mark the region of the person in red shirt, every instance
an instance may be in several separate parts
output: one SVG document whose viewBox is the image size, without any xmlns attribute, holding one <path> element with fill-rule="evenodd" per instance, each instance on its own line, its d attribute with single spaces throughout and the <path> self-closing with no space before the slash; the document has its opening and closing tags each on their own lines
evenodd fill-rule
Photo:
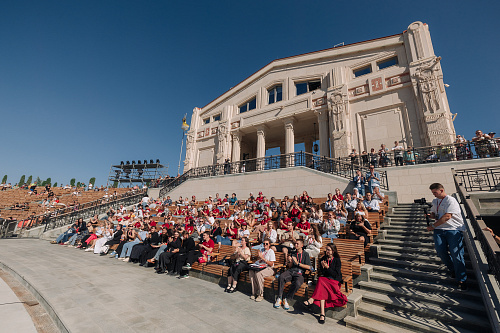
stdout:
<svg viewBox="0 0 500 333">
<path fill-rule="evenodd" d="M 185 225 L 185 229 L 188 233 L 190 236 L 194 231 L 194 219 L 191 217 L 190 217 L 187 224 Z"/>
<path fill-rule="evenodd" d="M 309 197 L 307 191 L 303 191 L 303 193 L 301 197 L 300 196 L 300 200 L 302 204 L 303 205 L 304 205 L 309 201 Z"/>
<path fill-rule="evenodd" d="M 301 236 L 305 238 L 307 234 L 308 235 L 311 234 L 311 228 L 310 224 L 307 220 L 307 215 L 304 213 L 302 213 L 300 221 L 296 226 L 295 229 L 299 234 L 299 236 Z"/>
<path fill-rule="evenodd" d="M 333 197 L 337 202 L 342 201 L 344 200 L 342 199 L 344 199 L 342 194 L 341 193 L 339 188 L 336 188 L 335 193 L 335 195 Z"/>
<path fill-rule="evenodd" d="M 264 200 L 263 193 L 261 192 L 259 192 L 257 197 L 256 200 L 257 203 L 262 203 Z"/>
<path fill-rule="evenodd" d="M 302 212 L 302 211 L 299 206 L 297 201 L 294 201 L 292 206 L 290 209 L 290 218 L 296 223 L 300 222 L 299 221 L 300 216 Z"/>
<path fill-rule="evenodd" d="M 228 206 L 225 206 L 224 210 L 220 213 L 220 216 L 223 218 L 228 219 L 231 215 L 231 213 Z"/>
<path fill-rule="evenodd" d="M 218 207 L 215 206 L 212 210 L 213 215 L 216 217 L 218 217 L 220 215 L 220 211 Z"/>
<path fill-rule="evenodd" d="M 201 263 L 208 262 L 210 258 L 209 257 L 212 252 L 214 248 L 214 242 L 210 238 L 209 232 L 204 232 L 202 236 L 203 242 L 198 245 L 198 250 L 188 250 L 186 258 L 186 264 L 182 268 L 180 274 L 179 279 L 185 279 L 189 277 L 189 270 L 191 269 L 191 265 L 197 260 Z"/>
<path fill-rule="evenodd" d="M 278 234 L 280 235 L 287 231 L 289 227 L 290 224 L 294 224 L 293 223 L 292 219 L 288 217 L 288 215 L 289 213 L 285 211 L 284 213 L 283 211 L 283 215 L 279 220 L 279 230 L 277 230 Z"/>
</svg>

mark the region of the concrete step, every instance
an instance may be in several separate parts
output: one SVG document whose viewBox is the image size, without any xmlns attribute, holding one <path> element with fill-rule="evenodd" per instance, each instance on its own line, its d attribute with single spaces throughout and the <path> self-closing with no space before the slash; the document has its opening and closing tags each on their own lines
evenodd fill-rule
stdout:
<svg viewBox="0 0 500 333">
<path fill-rule="evenodd" d="M 344 318 L 344 322 L 346 323 L 346 327 L 352 328 L 361 332 L 376 333 L 413 333 L 413 330 L 408 330 L 404 328 L 385 323 L 365 316 L 359 315 L 356 317 L 348 317 Z"/>
<path fill-rule="evenodd" d="M 417 253 L 399 253 L 392 251 L 379 251 L 379 258 L 393 258 L 397 260 L 404 260 L 412 262 L 419 262 L 438 265 L 441 265 L 442 263 L 441 259 L 434 253 L 434 255 L 426 256 L 428 255 L 421 255 Z M 470 260 L 465 260 L 466 267 L 472 267 Z"/>
<path fill-rule="evenodd" d="M 385 244 L 391 245 L 409 247 L 413 248 L 417 248 L 434 249 L 434 243 L 432 242 L 428 242 L 408 241 L 404 240 L 388 239 L 381 239 L 377 240 L 377 245 L 387 245 Z"/>
<path fill-rule="evenodd" d="M 463 311 L 464 309 L 457 306 L 458 305 L 444 304 L 438 305 L 415 300 L 410 298 L 391 295 L 392 296 L 371 292 L 363 292 L 363 301 L 368 303 L 377 305 L 386 309 L 399 310 L 403 311 L 408 314 L 419 316 L 425 318 L 431 318 L 450 325 L 461 327 L 468 329 L 488 330 L 490 327 L 487 316 L 481 315 L 471 314 Z"/>
<path fill-rule="evenodd" d="M 425 229 L 417 228 L 406 228 L 394 227 L 383 225 L 381 230 L 385 230 L 387 231 L 387 235 L 397 235 L 407 237 L 425 237 L 433 239 L 432 238 L 432 234 Z"/>
<path fill-rule="evenodd" d="M 382 245 L 378 244 L 376 245 L 380 245 L 383 251 L 387 251 L 399 253 L 404 253 L 423 256 L 430 256 L 437 257 L 436 252 L 434 248 L 419 248 L 402 246 L 392 245 Z M 464 253 L 464 258 L 469 261 L 469 256 L 467 252 Z"/>
<path fill-rule="evenodd" d="M 377 266 L 373 266 L 373 274 L 379 274 L 384 275 L 386 280 L 388 279 L 387 276 L 394 278 L 398 278 L 399 277 L 414 281 L 414 283 L 421 283 L 424 289 L 428 285 L 436 285 L 441 288 L 448 287 L 455 288 L 456 284 L 456 280 L 450 276 L 437 272 L 420 271 L 416 269 L 393 267 Z M 472 289 L 477 289 L 478 287 L 476 278 L 468 277 L 467 281 Z"/>
<path fill-rule="evenodd" d="M 457 289 L 457 283 L 455 279 L 445 277 L 442 279 L 432 281 L 428 280 L 420 280 L 420 277 L 418 273 L 409 274 L 405 276 L 397 276 L 384 272 L 374 272 L 370 274 L 370 282 L 392 285 L 393 287 L 410 288 L 414 288 L 426 292 L 438 293 L 462 297 L 464 296 L 464 292 Z M 468 280 L 467 282 L 470 290 L 467 293 L 468 299 L 481 303 L 481 296 L 478 291 L 477 280 Z M 433 274 L 434 279 L 438 277 Z M 475 303 L 476 308 L 479 305 Z M 419 274 L 424 275 L 425 274 L 421 273 Z"/>
<path fill-rule="evenodd" d="M 423 291 L 416 287 L 392 285 L 384 283 L 374 282 L 360 281 L 359 284 L 360 289 L 383 294 L 398 296 L 440 305 L 444 307 L 453 305 L 458 307 L 463 300 L 464 308 L 470 308 L 474 306 L 484 310 L 481 295 L 477 290 L 470 290 L 466 291 L 461 294 L 455 293 L 444 293 L 440 290 L 430 291 Z"/>
<path fill-rule="evenodd" d="M 446 266 L 442 264 L 440 265 L 432 264 L 417 262 L 412 262 L 404 260 L 397 260 L 393 258 L 370 258 L 370 263 L 373 265 L 385 266 L 390 267 L 396 267 L 408 269 L 415 270 L 422 272 L 432 272 L 444 275 L 448 274 L 448 270 Z M 467 273 L 468 277 L 473 277 L 474 275 L 473 270 L 467 269 Z"/>
<path fill-rule="evenodd" d="M 433 238 L 428 236 L 404 236 L 397 234 L 393 234 L 389 233 L 384 237 L 387 239 L 416 242 L 429 243 L 435 244 L 434 243 Z"/>
<path fill-rule="evenodd" d="M 404 221 L 392 220 L 391 218 L 390 224 L 386 223 L 383 223 L 383 226 L 390 229 L 421 229 L 426 230 L 427 226 L 427 224 L 424 220 L 424 222 Z"/>
<path fill-rule="evenodd" d="M 476 331 L 471 331 L 463 328 L 458 329 L 434 319 L 428 318 L 424 318 L 414 315 L 409 314 L 404 311 L 391 309 L 387 310 L 379 306 L 371 304 L 361 303 L 358 309 L 358 313 L 362 316 L 384 323 L 393 325 L 404 328 L 404 329 L 416 332 L 437 333 L 457 333 L 455 332 L 467 333 L 478 332 Z"/>
</svg>

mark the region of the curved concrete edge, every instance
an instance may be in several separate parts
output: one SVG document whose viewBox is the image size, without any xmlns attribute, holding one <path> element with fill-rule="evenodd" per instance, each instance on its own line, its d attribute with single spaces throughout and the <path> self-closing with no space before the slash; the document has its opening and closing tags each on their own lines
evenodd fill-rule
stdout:
<svg viewBox="0 0 500 333">
<path fill-rule="evenodd" d="M 52 306 L 49 301 L 45 299 L 44 295 L 37 290 L 31 283 L 13 269 L 7 265 L 0 261 L 0 268 L 8 272 L 18 280 L 26 289 L 30 291 L 37 300 L 43 307 L 48 314 L 54 322 L 58 329 L 63 333 L 68 333 L 70 332 L 67 327 L 63 321 L 59 316 L 57 312 Z"/>
</svg>

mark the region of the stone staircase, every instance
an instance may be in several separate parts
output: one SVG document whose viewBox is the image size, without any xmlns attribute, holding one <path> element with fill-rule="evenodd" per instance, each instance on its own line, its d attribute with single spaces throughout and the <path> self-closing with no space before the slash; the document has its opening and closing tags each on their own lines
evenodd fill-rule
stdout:
<svg viewBox="0 0 500 333">
<path fill-rule="evenodd" d="M 434 249 L 432 233 L 426 231 L 426 224 L 422 208 L 415 204 L 398 204 L 388 215 L 380 231 L 379 236 L 372 248 L 369 265 L 365 265 L 363 269 L 368 281 L 361 281 L 358 285 L 363 299 L 356 307 L 357 316 L 343 319 L 347 326 L 363 332 L 440 332 L 490 332 L 491 328 L 471 266 L 467 252 L 465 256 L 468 275 L 469 291 L 459 291 L 455 280 L 451 278 L 446 267 L 442 264 Z"/>
</svg>

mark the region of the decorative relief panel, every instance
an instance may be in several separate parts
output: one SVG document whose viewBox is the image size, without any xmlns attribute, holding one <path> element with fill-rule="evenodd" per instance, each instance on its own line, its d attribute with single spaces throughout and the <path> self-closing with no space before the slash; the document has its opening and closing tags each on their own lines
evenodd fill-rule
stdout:
<svg viewBox="0 0 500 333">
<path fill-rule="evenodd" d="M 231 123 L 231 128 L 232 130 L 236 129 L 240 127 L 240 121 L 236 121 Z"/>
<path fill-rule="evenodd" d="M 381 76 L 377 77 L 370 79 L 369 84 L 370 94 L 378 93 L 384 91 L 385 89 L 385 81 L 384 76 Z"/>
<path fill-rule="evenodd" d="M 203 131 L 201 131 L 197 133 L 197 138 L 201 139 L 202 138 L 204 137 L 204 133 L 206 132 Z"/>
<path fill-rule="evenodd" d="M 312 102 L 313 107 L 320 107 L 327 104 L 325 95 L 322 97 L 315 99 L 313 99 Z"/>
</svg>

